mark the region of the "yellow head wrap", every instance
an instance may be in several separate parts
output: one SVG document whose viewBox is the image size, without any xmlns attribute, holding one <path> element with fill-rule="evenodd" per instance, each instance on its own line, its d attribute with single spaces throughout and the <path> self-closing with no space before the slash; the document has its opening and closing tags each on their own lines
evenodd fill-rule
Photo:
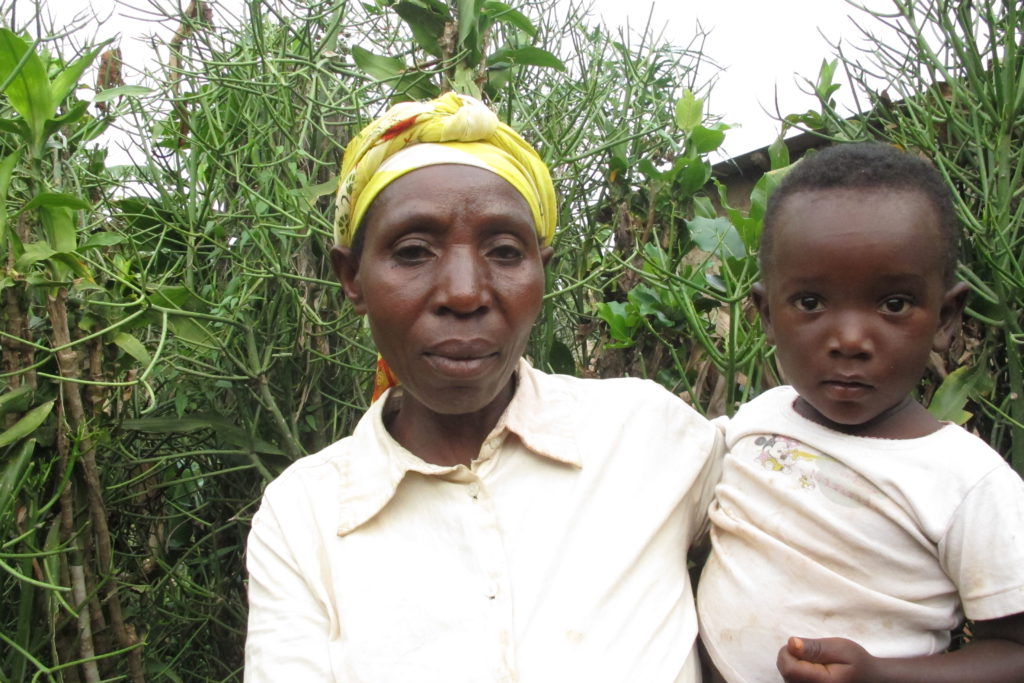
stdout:
<svg viewBox="0 0 1024 683">
<path fill-rule="evenodd" d="M 361 131 L 349 144 L 344 155 L 336 198 L 335 240 L 338 245 L 349 246 L 371 202 L 386 186 L 405 173 L 430 165 L 453 163 L 477 166 L 492 171 L 513 185 L 530 207 L 541 244 L 548 245 L 554 234 L 557 216 L 554 188 L 547 168 L 535 150 L 509 126 L 499 121 L 494 112 L 473 97 L 448 93 L 429 102 L 408 102 L 397 104 Z"/>
</svg>

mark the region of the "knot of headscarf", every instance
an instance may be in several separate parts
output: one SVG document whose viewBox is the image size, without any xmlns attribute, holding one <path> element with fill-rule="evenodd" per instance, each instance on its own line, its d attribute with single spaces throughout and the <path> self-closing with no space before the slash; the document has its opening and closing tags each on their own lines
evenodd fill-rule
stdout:
<svg viewBox="0 0 1024 683">
<path fill-rule="evenodd" d="M 432 101 L 398 103 L 363 129 L 347 146 L 342 164 L 337 194 L 334 230 L 336 244 L 350 246 L 371 202 L 387 185 L 406 173 L 426 166 L 452 163 L 476 166 L 492 171 L 513 185 L 529 204 L 540 241 L 545 245 L 549 244 L 554 234 L 557 216 L 554 188 L 547 168 L 535 150 L 513 129 L 499 120 L 486 105 L 469 96 L 448 93 Z"/>
</svg>

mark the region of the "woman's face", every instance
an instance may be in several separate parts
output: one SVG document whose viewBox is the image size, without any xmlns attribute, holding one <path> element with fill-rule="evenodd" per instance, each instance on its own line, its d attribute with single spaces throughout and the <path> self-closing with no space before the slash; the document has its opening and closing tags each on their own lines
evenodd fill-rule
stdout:
<svg viewBox="0 0 1024 683">
<path fill-rule="evenodd" d="M 540 247 L 528 203 L 507 181 L 484 169 L 461 165 L 436 165 L 415 170 L 395 180 L 375 198 L 363 222 L 364 240 L 358 261 L 350 250 L 336 247 L 331 255 L 334 268 L 357 312 L 367 315 L 377 348 L 401 382 L 407 395 L 437 414 L 457 415 L 478 412 L 510 398 L 509 383 L 541 307 L 545 279 L 543 270 L 553 250 Z"/>
</svg>

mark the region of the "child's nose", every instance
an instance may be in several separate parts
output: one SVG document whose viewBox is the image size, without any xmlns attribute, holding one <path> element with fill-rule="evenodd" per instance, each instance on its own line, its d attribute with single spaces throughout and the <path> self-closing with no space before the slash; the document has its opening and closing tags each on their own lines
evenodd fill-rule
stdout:
<svg viewBox="0 0 1024 683">
<path fill-rule="evenodd" d="M 870 326 L 863 316 L 854 313 L 837 315 L 829 337 L 828 348 L 830 355 L 849 357 L 870 356 L 874 351 L 874 346 Z"/>
</svg>

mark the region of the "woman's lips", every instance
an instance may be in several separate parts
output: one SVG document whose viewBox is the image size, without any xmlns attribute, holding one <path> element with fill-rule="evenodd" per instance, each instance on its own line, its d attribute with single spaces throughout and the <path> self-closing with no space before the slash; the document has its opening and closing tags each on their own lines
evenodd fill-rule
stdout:
<svg viewBox="0 0 1024 683">
<path fill-rule="evenodd" d="M 423 356 L 430 365 L 441 374 L 457 378 L 470 378 L 483 372 L 491 362 L 498 358 L 500 354 L 493 344 L 478 340 L 464 341 L 452 340 L 437 345 L 424 352 Z"/>
</svg>

